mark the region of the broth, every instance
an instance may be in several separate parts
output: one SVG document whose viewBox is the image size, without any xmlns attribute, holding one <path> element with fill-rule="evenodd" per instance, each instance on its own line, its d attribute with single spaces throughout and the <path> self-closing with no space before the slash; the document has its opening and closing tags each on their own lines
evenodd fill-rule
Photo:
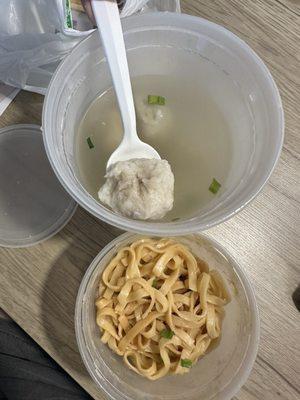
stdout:
<svg viewBox="0 0 300 400">
<path fill-rule="evenodd" d="M 215 67 L 204 65 L 206 76 L 202 85 L 201 80 L 179 79 L 170 75 L 152 75 L 133 77 L 132 82 L 137 118 L 137 131 L 141 139 L 155 148 L 163 158 L 169 161 L 175 177 L 175 186 L 174 207 L 163 220 L 171 220 L 192 217 L 221 193 L 224 188 L 230 170 L 232 154 L 232 140 L 227 116 L 219 106 L 221 100 L 225 102 L 232 101 L 240 105 L 238 88 L 234 86 L 224 72 Z M 93 101 L 86 112 L 80 124 L 76 140 L 77 161 L 81 183 L 92 196 L 98 200 L 97 193 L 100 187 L 105 182 L 105 171 L 108 158 L 121 141 L 122 133 L 122 125 L 114 89 L 110 88 Z M 224 85 L 224 99 L 219 98 L 216 102 L 212 91 L 207 89 L 207 78 Z M 167 103 L 163 106 L 147 105 L 148 94 L 164 96 Z M 214 177 L 222 185 L 217 195 L 212 194 L 208 189 Z M 94 148 L 90 149 L 87 143 L 87 137 L 91 138 Z"/>
</svg>

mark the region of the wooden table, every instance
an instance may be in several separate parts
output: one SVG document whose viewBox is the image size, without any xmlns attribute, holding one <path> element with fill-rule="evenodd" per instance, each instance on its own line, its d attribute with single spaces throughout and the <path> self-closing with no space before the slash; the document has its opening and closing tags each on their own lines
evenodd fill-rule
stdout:
<svg viewBox="0 0 300 400">
<path fill-rule="evenodd" d="M 237 34 L 253 47 L 269 67 L 279 87 L 284 105 L 286 121 L 285 141 L 281 158 L 269 182 L 257 199 L 241 213 L 222 225 L 212 229 L 207 233 L 223 244 L 241 263 L 249 275 L 257 296 L 261 318 L 261 342 L 256 363 L 248 381 L 236 396 L 235 400 L 271 399 L 299 400 L 300 352 L 300 315 L 293 303 L 291 296 L 300 281 L 299 256 L 300 238 L 299 183 L 300 111 L 300 0 L 186 0 L 181 3 L 184 12 L 201 16 L 223 25 Z M 104 399 L 102 394 L 88 376 L 78 353 L 74 332 L 74 307 L 77 291 L 84 272 L 93 258 L 119 231 L 97 220 L 79 207 L 71 221 L 59 234 L 42 244 L 27 249 L 0 249 L 1 278 L 0 283 L 0 306 L 77 381 L 96 399 Z M 21 92 L 0 119 L 0 127 L 17 123 L 40 123 L 43 98 L 35 94 Z"/>
</svg>

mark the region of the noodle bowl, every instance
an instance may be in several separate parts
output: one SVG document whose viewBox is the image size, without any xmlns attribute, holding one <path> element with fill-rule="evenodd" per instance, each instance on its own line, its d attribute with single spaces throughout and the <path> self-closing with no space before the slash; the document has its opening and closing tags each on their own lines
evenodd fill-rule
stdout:
<svg viewBox="0 0 300 400">
<path fill-rule="evenodd" d="M 192 254 L 186 246 L 171 239 L 159 239 L 139 239 L 128 246 L 121 248 L 104 269 L 99 287 L 99 296 L 96 301 L 96 321 L 102 333 L 101 340 L 105 343 L 116 353 L 121 356 L 128 367 L 148 379 L 155 380 L 169 374 L 182 374 L 187 372 L 209 348 L 214 340 L 220 336 L 224 307 L 230 300 L 230 296 L 222 277 L 216 270 L 209 270 L 208 264 Z"/>
</svg>

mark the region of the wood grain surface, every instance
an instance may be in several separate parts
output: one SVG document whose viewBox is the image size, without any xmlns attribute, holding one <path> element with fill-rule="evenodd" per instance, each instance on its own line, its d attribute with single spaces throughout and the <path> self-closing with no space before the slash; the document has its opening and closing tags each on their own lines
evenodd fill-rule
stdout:
<svg viewBox="0 0 300 400">
<path fill-rule="evenodd" d="M 261 317 L 261 339 L 258 356 L 249 379 L 234 400 L 297 400 L 300 395 L 300 314 L 292 302 L 292 294 L 300 282 L 300 212 L 299 208 L 300 192 L 300 118 L 300 0 L 182 0 L 182 11 L 203 17 L 223 25 L 238 35 L 254 48 L 270 69 L 279 87 L 284 106 L 286 123 L 285 140 L 281 158 L 269 182 L 262 192 L 246 209 L 230 220 L 206 232 L 227 248 L 246 270 L 256 293 Z M 69 224 L 57 235 L 44 243 L 27 249 L 0 249 L 0 306 L 38 343 L 96 399 L 104 399 L 103 395 L 95 386 L 89 377 L 81 361 L 77 348 L 74 331 L 74 306 L 78 288 L 87 266 L 104 245 L 117 235 L 119 231 L 97 220 L 79 207 Z M 35 94 L 21 92 L 0 119 L 0 127 L 17 123 L 39 123 L 43 98 Z"/>
</svg>

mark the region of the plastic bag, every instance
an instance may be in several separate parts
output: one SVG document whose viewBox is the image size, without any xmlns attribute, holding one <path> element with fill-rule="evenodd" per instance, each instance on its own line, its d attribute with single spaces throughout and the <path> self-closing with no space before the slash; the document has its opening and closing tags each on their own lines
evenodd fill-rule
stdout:
<svg viewBox="0 0 300 400">
<path fill-rule="evenodd" d="M 0 0 L 0 80 L 9 85 L 44 94 L 52 76 L 59 63 L 71 50 L 77 43 L 93 31 L 92 27 L 85 14 L 77 12 L 73 22 L 69 0 Z M 175 11 L 180 12 L 179 0 L 126 0 L 121 12 L 121 17 L 129 16 L 137 12 L 158 11 Z"/>
<path fill-rule="evenodd" d="M 139 12 L 144 13 L 142 12 L 163 11 L 180 12 L 180 0 L 127 0 L 125 3 L 121 13 L 121 17 L 125 17 Z"/>
</svg>

